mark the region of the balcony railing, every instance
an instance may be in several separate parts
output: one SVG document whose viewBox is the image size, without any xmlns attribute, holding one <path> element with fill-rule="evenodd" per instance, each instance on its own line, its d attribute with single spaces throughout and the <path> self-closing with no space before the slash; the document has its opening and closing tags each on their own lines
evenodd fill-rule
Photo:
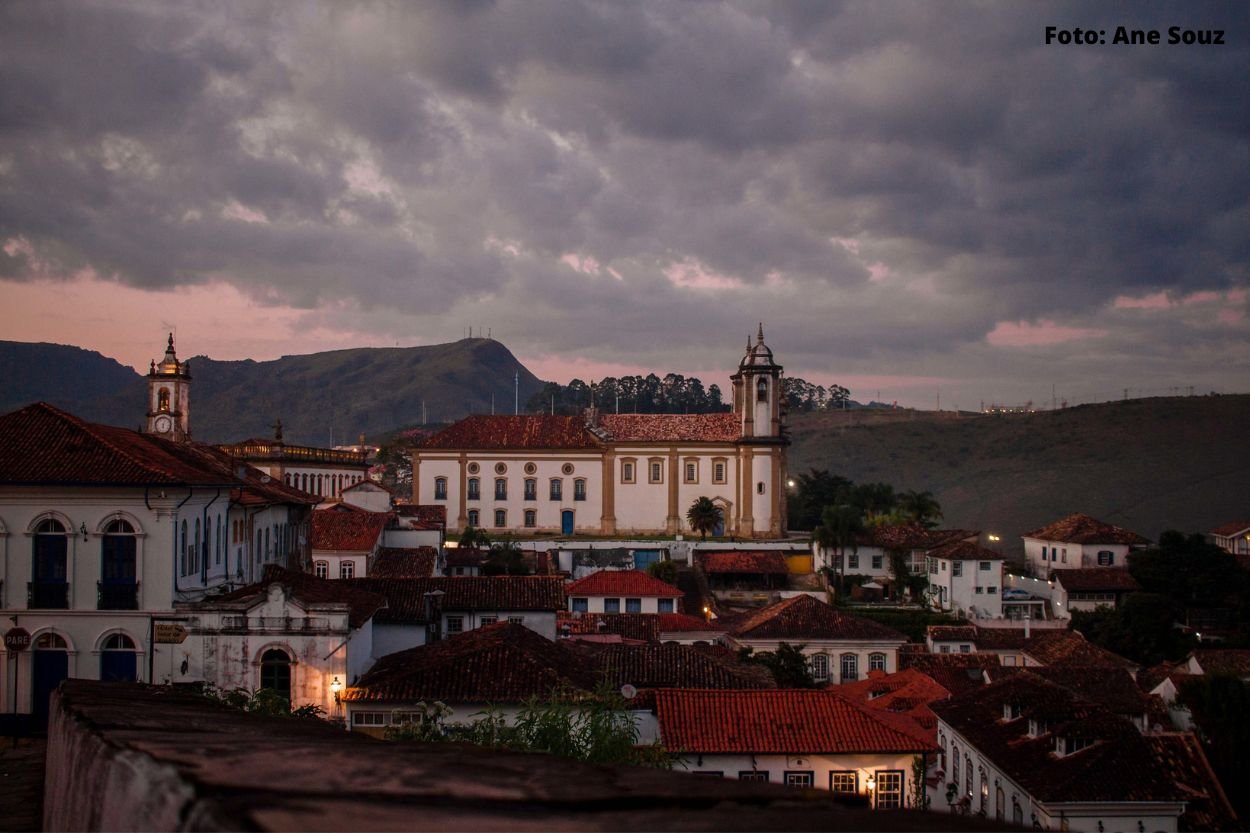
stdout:
<svg viewBox="0 0 1250 833">
<path fill-rule="evenodd" d="M 98 582 L 97 593 L 97 610 L 137 610 L 139 583 L 110 583 Z"/>
<path fill-rule="evenodd" d="M 322 617 L 249 617 L 242 615 L 222 615 L 219 628 L 224 631 L 244 631 L 261 632 L 268 631 L 291 632 L 327 631 L 330 627 L 330 619 Z"/>
<path fill-rule="evenodd" d="M 68 609 L 68 582 L 50 582 L 42 581 L 40 582 L 28 582 L 28 591 L 27 608 L 32 609 Z"/>
</svg>

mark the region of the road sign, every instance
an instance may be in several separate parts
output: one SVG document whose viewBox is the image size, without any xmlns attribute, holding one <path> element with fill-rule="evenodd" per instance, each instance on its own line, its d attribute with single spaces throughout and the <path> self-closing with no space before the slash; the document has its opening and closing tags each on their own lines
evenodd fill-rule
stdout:
<svg viewBox="0 0 1250 833">
<path fill-rule="evenodd" d="M 19 652 L 25 650 L 30 647 L 31 641 L 31 634 L 23 628 L 19 627 L 14 627 L 5 632 L 4 637 L 4 643 L 6 650 Z"/>
<path fill-rule="evenodd" d="M 159 623 L 154 625 L 154 642 L 160 644 L 180 644 L 185 641 L 188 635 L 188 631 L 183 625 L 174 623 Z"/>
</svg>

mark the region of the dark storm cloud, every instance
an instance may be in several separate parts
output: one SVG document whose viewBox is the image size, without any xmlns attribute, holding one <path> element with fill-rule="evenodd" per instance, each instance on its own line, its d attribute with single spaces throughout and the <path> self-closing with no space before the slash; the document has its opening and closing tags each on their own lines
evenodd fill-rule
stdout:
<svg viewBox="0 0 1250 833">
<path fill-rule="evenodd" d="M 1244 73 L 1250 53 L 1250 12 L 1240 3 L 1213 4 L 739 3 L 499 2 L 472 3 L 269 5 L 14 2 L 0 6 L 0 276 L 18 279 L 85 269 L 144 288 L 227 279 L 261 300 L 316 310 L 316 322 L 364 332 L 457 334 L 448 321 L 489 319 L 514 349 L 671 366 L 674 350 L 694 366 L 722 366 L 727 337 L 764 318 L 788 335 L 790 367 L 903 375 L 1021 377 L 1063 360 L 1080 373 L 1114 375 L 1148 356 L 1154 373 L 1194 373 L 1214 357 L 1233 372 L 1250 363 L 1237 292 L 1250 282 L 1250 110 Z M 1044 27 L 1223 28 L 1225 47 L 1046 46 Z M 1168 308 L 1117 310 L 1115 300 L 1167 292 Z M 1225 309 L 1180 302 L 1209 290 Z"/>
</svg>

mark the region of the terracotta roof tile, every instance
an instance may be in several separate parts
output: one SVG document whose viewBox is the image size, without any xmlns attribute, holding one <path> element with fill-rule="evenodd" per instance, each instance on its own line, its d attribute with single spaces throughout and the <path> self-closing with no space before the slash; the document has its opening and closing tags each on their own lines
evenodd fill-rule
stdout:
<svg viewBox="0 0 1250 833">
<path fill-rule="evenodd" d="M 377 702 L 400 703 L 435 700 L 451 703 L 520 703 L 532 697 L 549 697 L 556 689 L 567 688 L 584 692 L 594 689 L 594 677 L 582 658 L 562 644 L 555 643 L 524 626 L 503 622 L 459 634 L 439 642 L 391 654 L 380 658 L 358 683 L 344 692 L 344 699 L 350 702 Z"/>
<path fill-rule="evenodd" d="M 708 621 L 701 617 L 682 613 L 672 613 L 659 615 L 661 633 L 690 632 L 724 633 L 726 629 L 713 621 Z"/>
<path fill-rule="evenodd" d="M 936 714 L 977 748 L 979 752 L 1032 795 L 1043 801 L 1171 801 L 1183 798 L 1183 793 L 1173 782 L 1168 772 L 1157 764 L 1145 738 L 1129 722 L 1063 688 L 1024 671 L 1003 680 L 930 705 Z M 1055 736 L 1079 736 L 1096 742 L 1080 751 L 1060 757 L 1055 757 Z M 1033 738 L 1026 735 L 1030 717 L 1049 722 L 1050 731 Z M 1019 706 L 1022 716 L 1012 721 L 1003 721 L 1004 705 Z"/>
<path fill-rule="evenodd" d="M 805 594 L 780 601 L 728 624 L 731 634 L 742 639 L 778 639 L 796 644 L 811 639 L 856 640 L 885 640 L 905 642 L 907 637 L 893 629 L 874 621 L 845 614 Z"/>
<path fill-rule="evenodd" d="M 868 529 L 861 538 L 860 545 L 875 546 L 885 549 L 927 550 L 979 536 L 979 532 L 974 530 L 950 529 L 931 529 L 917 523 L 905 523 L 901 524 L 885 524 Z"/>
<path fill-rule="evenodd" d="M 980 546 L 975 543 L 962 540 L 940 546 L 929 551 L 930 556 L 951 560 L 1003 561 L 1004 557 L 1000 554 Z"/>
<path fill-rule="evenodd" d="M 957 641 L 964 641 L 971 642 L 975 640 L 977 635 L 977 630 L 976 626 L 940 625 L 928 625 L 927 630 L 927 638 L 934 642 Z"/>
<path fill-rule="evenodd" d="M 1218 675 L 1222 674 L 1243 677 L 1250 675 L 1250 649 L 1199 649 L 1192 652 L 1192 656 L 1196 658 L 1203 672 L 1208 675 Z"/>
<path fill-rule="evenodd" d="M 570 596 L 651 597 L 680 598 L 684 595 L 680 590 L 641 571 L 600 570 L 569 584 L 566 589 L 566 594 Z"/>
<path fill-rule="evenodd" d="M 722 552 L 700 552 L 698 556 L 701 566 L 705 573 L 719 574 L 730 573 L 743 573 L 783 575 L 788 574 L 788 567 L 783 553 L 779 551 L 754 551 L 739 550 Z"/>
<path fill-rule="evenodd" d="M 1076 513 L 1038 529 L 1025 533 L 1023 537 L 1047 541 L 1081 544 L 1121 544 L 1136 545 L 1149 543 L 1147 539 L 1123 528 L 1102 522 L 1084 514 Z"/>
<path fill-rule="evenodd" d="M 668 643 L 639 645 L 619 644 L 584 644 L 576 646 L 582 653 L 591 658 L 596 674 L 615 689 L 628 683 L 639 689 L 662 688 L 750 689 L 776 689 L 776 683 L 767 668 L 756 664 L 741 663 L 731 656 L 703 652 L 691 646 Z"/>
<path fill-rule="evenodd" d="M 446 550 L 445 563 L 448 568 L 467 567 L 480 568 L 490 551 L 472 547 L 457 547 Z"/>
<path fill-rule="evenodd" d="M 654 693 L 656 714 L 665 746 L 689 754 L 782 754 L 903 753 L 932 751 L 933 744 L 919 736 L 913 724 L 897 716 L 874 713 L 830 692 L 809 690 L 714 691 L 688 690 L 659 690 Z"/>
<path fill-rule="evenodd" d="M 1173 779 L 1187 794 L 1186 808 L 1179 820 L 1178 831 L 1229 831 L 1243 829 L 1237 822 L 1237 817 L 1197 738 L 1192 733 L 1165 733 L 1145 736 L 1158 766 L 1172 775 Z"/>
<path fill-rule="evenodd" d="M 557 630 L 560 634 L 581 635 L 614 634 L 624 638 L 646 642 L 658 643 L 660 638 L 660 619 L 658 614 L 628 613 L 621 614 L 597 613 L 576 613 L 562 611 L 557 614 Z"/>
<path fill-rule="evenodd" d="M 399 504 L 393 507 L 393 511 L 401 518 L 409 519 L 428 528 L 446 528 L 447 507 L 443 505 L 429 505 Z"/>
<path fill-rule="evenodd" d="M 1128 660 L 1089 642 L 1079 632 L 1067 630 L 1050 630 L 1046 631 L 1035 631 L 1030 639 L 1026 640 L 1023 648 L 1024 652 L 1041 664 L 1055 666 L 1070 666 L 1101 667 L 1109 669 L 1120 668 L 1129 668 L 1132 664 Z M 990 629 L 981 629 L 983 633 Z"/>
<path fill-rule="evenodd" d="M 1222 537 L 1231 537 L 1250 532 L 1250 521 L 1235 521 L 1223 524 L 1211 530 L 1209 534 Z"/>
<path fill-rule="evenodd" d="M 601 415 L 598 423 L 610 439 L 620 442 L 645 441 L 664 441 L 732 443 L 741 437 L 740 419 L 732 413 L 717 413 L 713 414 L 623 414 Z"/>
<path fill-rule="evenodd" d="M 419 442 L 418 448 L 433 449 L 546 449 L 597 448 L 601 445 L 586 428 L 582 417 L 556 416 L 522 416 L 474 415 L 461 420 L 453 425 Z"/>
<path fill-rule="evenodd" d="M 881 710 L 905 715 L 913 720 L 919 729 L 930 742 L 936 742 L 936 717 L 929 707 L 930 703 L 950 698 L 951 692 L 928 675 L 913 667 L 892 674 L 875 676 L 865 680 L 831 686 L 829 690 L 870 710 Z"/>
<path fill-rule="evenodd" d="M 1001 666 L 997 655 L 985 653 L 954 654 L 900 653 L 900 668 L 905 669 L 914 669 L 922 672 L 934 679 L 940 685 L 955 694 L 959 694 L 982 687 L 985 683 L 985 672 L 994 670 Z"/>
<path fill-rule="evenodd" d="M 380 536 L 393 516 L 389 513 L 378 513 L 363 511 L 344 511 L 333 509 L 325 509 L 312 512 L 311 535 L 311 546 L 313 550 L 333 551 L 370 552 L 376 547 Z"/>
<path fill-rule="evenodd" d="M 1134 677 L 1127 668 L 1114 668 L 1103 665 L 1095 666 L 1063 665 L 1029 666 L 1027 672 L 1066 688 L 1086 700 L 1098 704 L 1119 715 L 1141 717 L 1148 710 L 1148 698 L 1140 689 Z M 992 681 L 1026 669 L 1020 666 L 1011 667 L 1003 666 L 990 672 Z"/>
<path fill-rule="evenodd" d="M 383 547 L 379 549 L 373 564 L 369 568 L 369 576 L 376 578 L 421 578 L 433 576 L 438 554 L 434 547 L 400 548 Z"/>
<path fill-rule="evenodd" d="M 425 593 L 443 591 L 440 604 L 443 611 L 559 611 L 565 608 L 563 580 L 557 577 L 537 576 L 478 576 L 471 577 L 387 578 L 358 578 L 344 580 L 360 588 L 381 594 L 388 599 L 387 609 L 379 613 L 377 621 L 386 624 L 418 624 L 427 622 Z"/>
<path fill-rule="evenodd" d="M 1135 591 L 1141 588 L 1126 568 L 1106 567 L 1093 567 L 1081 569 L 1058 569 L 1052 570 L 1051 576 L 1054 581 L 1062 585 L 1068 592 L 1101 591 Z"/>
</svg>

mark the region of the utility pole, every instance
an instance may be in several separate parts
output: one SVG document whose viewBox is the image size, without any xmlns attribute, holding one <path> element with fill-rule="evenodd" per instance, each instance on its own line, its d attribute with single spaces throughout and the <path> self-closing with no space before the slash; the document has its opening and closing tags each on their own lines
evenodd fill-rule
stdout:
<svg viewBox="0 0 1250 833">
<path fill-rule="evenodd" d="M 519 415 L 519 372 L 514 372 L 514 415 Z"/>
</svg>

